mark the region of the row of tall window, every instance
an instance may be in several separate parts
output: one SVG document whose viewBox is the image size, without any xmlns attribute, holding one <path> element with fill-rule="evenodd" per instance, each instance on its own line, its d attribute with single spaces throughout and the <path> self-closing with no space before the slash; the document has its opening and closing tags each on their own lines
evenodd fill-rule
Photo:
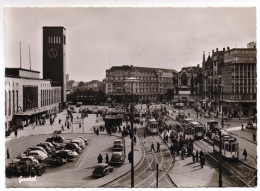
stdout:
<svg viewBox="0 0 260 191">
<path fill-rule="evenodd" d="M 17 113 L 19 109 L 18 106 L 19 108 L 18 101 L 18 90 L 6 90 L 5 93 L 5 116 L 10 116 L 15 113 Z"/>
<path fill-rule="evenodd" d="M 51 44 L 61 44 L 62 42 L 62 41 L 61 37 L 56 36 L 54 37 L 48 37 L 48 43 Z M 66 44 L 66 37 L 64 34 L 63 39 L 64 44 Z"/>
<path fill-rule="evenodd" d="M 48 43 L 53 44 L 60 44 L 61 42 L 61 37 L 48 37 Z"/>
<path fill-rule="evenodd" d="M 53 89 L 49 90 L 41 90 L 41 107 L 61 102 L 61 90 L 59 89 Z"/>
</svg>

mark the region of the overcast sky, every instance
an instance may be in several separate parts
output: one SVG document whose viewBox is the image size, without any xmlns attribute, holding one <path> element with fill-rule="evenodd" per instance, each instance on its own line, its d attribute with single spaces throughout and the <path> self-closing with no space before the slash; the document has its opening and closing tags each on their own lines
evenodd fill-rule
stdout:
<svg viewBox="0 0 260 191">
<path fill-rule="evenodd" d="M 203 52 L 205 50 L 207 58 L 209 52 L 217 48 L 222 49 L 228 46 L 232 48 L 239 47 L 245 48 L 248 42 L 256 41 L 256 8 L 5 8 L 5 63 L 6 67 L 20 67 L 19 41 L 22 42 L 22 67 L 29 69 L 29 59 L 28 46 L 30 46 L 31 54 L 32 70 L 36 70 L 42 72 L 42 26 L 65 26 L 67 36 L 66 59 L 66 68 L 71 80 L 80 81 L 101 80 L 105 78 L 105 70 L 109 68 L 109 59 L 110 61 L 110 66 L 129 65 L 149 67 L 175 69 L 180 72 L 181 67 L 201 65 Z"/>
</svg>

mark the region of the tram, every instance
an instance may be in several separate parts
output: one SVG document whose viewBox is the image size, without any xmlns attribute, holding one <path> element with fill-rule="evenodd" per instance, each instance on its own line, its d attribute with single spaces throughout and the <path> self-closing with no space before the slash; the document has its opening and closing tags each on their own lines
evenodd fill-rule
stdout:
<svg viewBox="0 0 260 191">
<path fill-rule="evenodd" d="M 176 121 L 181 122 L 179 123 L 183 123 L 183 122 L 185 118 L 185 114 L 186 113 L 183 112 L 179 113 L 176 117 Z"/>
<path fill-rule="evenodd" d="M 157 134 L 158 132 L 158 122 L 152 117 L 153 118 L 148 118 L 147 121 L 147 127 L 150 133 L 153 134 Z"/>
<path fill-rule="evenodd" d="M 205 130 L 203 124 L 198 122 L 190 122 L 188 126 L 191 126 L 189 127 L 194 128 L 195 134 L 195 139 L 201 139 L 203 138 L 205 134 Z"/>
<path fill-rule="evenodd" d="M 185 125 L 184 128 L 184 139 L 187 140 L 185 139 L 190 139 L 195 140 L 195 131 L 194 127 L 193 127 L 189 125 Z"/>
<path fill-rule="evenodd" d="M 207 131 L 208 137 L 212 139 L 213 138 L 215 134 L 219 133 L 220 129 L 218 125 L 218 121 L 214 120 L 211 120 L 207 122 Z"/>
<path fill-rule="evenodd" d="M 222 138 L 222 148 L 221 146 L 222 152 L 222 156 L 227 159 L 229 160 L 233 160 L 235 161 L 239 160 L 239 144 L 236 139 L 236 138 L 229 135 L 222 135 L 221 140 Z M 219 135 L 215 135 L 215 137 L 213 139 L 213 148 L 214 152 L 219 153 L 220 149 L 220 137 Z"/>
</svg>

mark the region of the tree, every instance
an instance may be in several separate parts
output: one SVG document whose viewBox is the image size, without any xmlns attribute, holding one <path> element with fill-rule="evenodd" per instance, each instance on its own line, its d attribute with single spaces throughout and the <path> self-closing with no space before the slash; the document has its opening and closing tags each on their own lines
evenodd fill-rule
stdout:
<svg viewBox="0 0 260 191">
<path fill-rule="evenodd" d="M 78 89 L 82 91 L 84 88 L 84 82 L 82 81 L 80 81 L 78 85 Z"/>
<path fill-rule="evenodd" d="M 165 95 L 166 95 L 167 100 L 170 101 L 174 98 L 174 90 L 172 89 L 168 89 Z"/>
</svg>

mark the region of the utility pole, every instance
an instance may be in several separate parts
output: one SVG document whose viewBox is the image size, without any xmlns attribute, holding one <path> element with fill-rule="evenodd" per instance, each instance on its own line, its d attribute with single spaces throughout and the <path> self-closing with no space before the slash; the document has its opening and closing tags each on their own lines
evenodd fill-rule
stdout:
<svg viewBox="0 0 260 191">
<path fill-rule="evenodd" d="M 219 187 L 222 187 L 222 135 L 220 130 L 219 133 L 220 140 L 219 155 Z M 224 127 L 223 112 L 223 104 L 224 106 L 223 101 L 223 86 L 221 86 L 222 96 L 222 120 L 221 122 L 222 126 L 222 130 Z"/>
<path fill-rule="evenodd" d="M 156 179 L 156 186 L 158 189 L 159 185 L 158 187 L 159 175 L 159 164 L 157 162 L 157 166 Z"/>
<path fill-rule="evenodd" d="M 132 114 L 131 119 L 131 150 L 132 154 L 131 167 L 131 187 L 134 188 L 134 145 L 133 138 L 134 134 L 133 127 L 133 119 L 134 115 L 133 102 L 133 81 L 131 84 L 131 116 Z"/>
</svg>

